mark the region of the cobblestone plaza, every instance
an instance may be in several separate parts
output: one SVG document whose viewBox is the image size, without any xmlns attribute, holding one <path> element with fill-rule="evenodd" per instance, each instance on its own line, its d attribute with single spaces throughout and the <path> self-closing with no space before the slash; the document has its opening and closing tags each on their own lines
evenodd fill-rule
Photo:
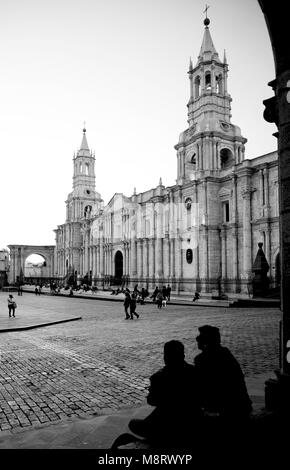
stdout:
<svg viewBox="0 0 290 470">
<path fill-rule="evenodd" d="M 198 326 L 210 324 L 220 327 L 223 344 L 229 347 L 239 361 L 247 379 L 266 373 L 273 375 L 273 370 L 278 367 L 278 338 L 280 313 L 278 309 L 262 308 L 248 309 L 168 305 L 166 309 L 158 310 L 154 304 L 137 305 L 140 319 L 125 322 L 122 302 L 43 296 L 37 297 L 31 293 L 17 298 L 18 306 L 16 319 L 11 319 L 16 325 L 20 317 L 30 311 L 36 312 L 39 317 L 47 311 L 80 315 L 81 320 L 24 331 L 13 331 L 0 334 L 0 430 L 13 432 L 39 424 L 59 421 L 63 419 L 105 414 L 115 410 L 139 405 L 146 402 L 148 377 L 163 365 L 163 343 L 171 339 L 178 339 L 184 342 L 187 360 L 191 362 L 198 351 L 195 340 Z M 0 319 L 2 323 L 7 320 L 6 294 L 0 292 Z"/>
</svg>

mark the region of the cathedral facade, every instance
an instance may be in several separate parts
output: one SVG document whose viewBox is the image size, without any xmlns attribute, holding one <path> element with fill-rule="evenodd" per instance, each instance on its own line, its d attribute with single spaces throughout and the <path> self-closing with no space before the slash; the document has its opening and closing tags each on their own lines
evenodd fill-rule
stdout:
<svg viewBox="0 0 290 470">
<path fill-rule="evenodd" d="M 191 294 L 196 291 L 208 296 L 224 294 L 233 297 L 252 295 L 253 265 L 259 243 L 263 243 L 263 250 L 269 266 L 268 277 L 271 286 L 275 287 L 279 282 L 278 168 L 276 152 L 245 160 L 245 145 L 247 140 L 242 136 L 240 128 L 231 122 L 231 97 L 227 89 L 228 66 L 225 54 L 222 61 L 214 47 L 209 28 L 209 21 L 206 17 L 202 45 L 195 65 L 190 61 L 189 69 L 190 95 L 188 105 L 188 128 L 180 134 L 176 148 L 177 154 L 177 177 L 175 186 L 164 187 L 160 178 L 158 186 L 147 191 L 127 197 L 117 192 L 105 207 L 101 196 L 95 189 L 95 156 L 88 146 L 85 128 L 80 149 L 74 157 L 73 190 L 68 196 L 66 203 L 66 221 L 56 229 L 55 265 L 55 276 L 62 280 L 74 279 L 74 282 L 88 282 L 105 289 L 111 285 L 134 286 L 152 288 L 170 283 L 174 292 Z"/>
</svg>

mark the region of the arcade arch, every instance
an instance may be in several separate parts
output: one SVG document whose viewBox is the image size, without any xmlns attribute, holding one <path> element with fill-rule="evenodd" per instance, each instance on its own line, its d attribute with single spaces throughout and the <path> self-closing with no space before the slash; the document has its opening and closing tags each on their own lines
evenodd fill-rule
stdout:
<svg viewBox="0 0 290 470">
<path fill-rule="evenodd" d="M 52 278 L 54 275 L 54 254 L 55 246 L 16 245 L 9 245 L 10 253 L 9 284 L 16 284 L 25 280 L 25 262 L 31 255 L 43 257 L 45 264 L 43 267 L 43 275 L 38 278 Z"/>
</svg>

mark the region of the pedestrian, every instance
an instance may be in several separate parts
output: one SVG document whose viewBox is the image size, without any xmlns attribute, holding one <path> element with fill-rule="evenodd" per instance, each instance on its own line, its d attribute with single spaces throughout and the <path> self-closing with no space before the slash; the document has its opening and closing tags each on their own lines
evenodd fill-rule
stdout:
<svg viewBox="0 0 290 470">
<path fill-rule="evenodd" d="M 143 306 L 145 303 L 146 292 L 144 288 L 142 288 L 141 293 L 141 302 L 140 302 Z"/>
<path fill-rule="evenodd" d="M 130 307 L 131 299 L 130 293 L 126 291 L 125 293 L 124 304 L 123 302 L 125 313 L 125 320 L 130 319 L 130 316 L 128 312 L 128 308 Z"/>
<path fill-rule="evenodd" d="M 133 315 L 134 315 L 138 318 L 139 318 L 139 314 L 137 312 L 136 314 L 137 297 L 137 293 L 135 292 L 133 292 L 131 297 L 130 306 L 130 319 L 134 320 L 132 319 L 134 318 Z"/>
<path fill-rule="evenodd" d="M 38 286 L 36 286 L 35 289 L 35 295 L 38 295 Z"/>
<path fill-rule="evenodd" d="M 157 302 L 157 308 L 161 309 L 162 308 L 162 304 L 163 298 L 161 291 L 159 292 L 158 292 L 156 300 Z"/>
<path fill-rule="evenodd" d="M 158 287 L 156 286 L 151 296 L 152 300 L 153 298 L 153 303 L 155 303 L 157 295 L 158 295 L 159 291 Z"/>
<path fill-rule="evenodd" d="M 171 289 L 170 285 L 168 283 L 167 287 L 167 291 L 166 293 L 168 303 L 170 301 Z"/>
<path fill-rule="evenodd" d="M 163 286 L 162 291 L 162 296 L 165 297 L 167 296 L 167 290 L 166 286 Z"/>
<path fill-rule="evenodd" d="M 18 296 L 22 296 L 23 290 L 21 284 L 19 284 L 18 287 Z"/>
<path fill-rule="evenodd" d="M 12 312 L 12 316 L 15 317 L 15 310 L 17 307 L 17 306 L 16 302 L 15 302 L 12 294 L 9 294 L 8 301 L 8 306 L 9 318 L 11 318 L 11 314 Z"/>
<path fill-rule="evenodd" d="M 195 301 L 199 299 L 200 298 L 200 294 L 196 291 L 194 297 L 192 301 L 194 302 Z"/>
<path fill-rule="evenodd" d="M 41 295 L 42 287 L 42 285 L 39 285 L 38 290 L 38 295 Z"/>
</svg>

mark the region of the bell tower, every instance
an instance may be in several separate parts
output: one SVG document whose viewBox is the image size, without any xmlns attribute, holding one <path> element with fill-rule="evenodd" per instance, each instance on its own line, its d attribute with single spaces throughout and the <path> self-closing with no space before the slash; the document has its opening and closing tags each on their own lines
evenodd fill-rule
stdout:
<svg viewBox="0 0 290 470">
<path fill-rule="evenodd" d="M 102 201 L 99 193 L 95 191 L 95 154 L 89 149 L 86 134 L 86 128 L 83 128 L 83 135 L 81 145 L 79 149 L 73 158 L 73 165 L 74 169 L 73 176 L 73 191 L 68 196 L 66 203 L 66 222 L 75 222 L 85 217 L 87 219 L 91 214 L 94 207 L 94 211 Z"/>
<path fill-rule="evenodd" d="M 188 129 L 180 134 L 179 143 L 174 147 L 177 151 L 177 183 L 181 184 L 187 180 L 197 179 L 203 175 L 210 175 L 214 176 L 240 162 L 244 160 L 244 146 L 246 139 L 241 136 L 240 128 L 231 123 L 231 103 L 232 99 L 227 89 L 228 67 L 225 51 L 223 61 L 221 61 L 213 43 L 209 28 L 210 20 L 206 17 L 204 21 L 205 29 L 200 51 L 194 67 L 190 58 L 188 75 L 190 84 L 190 97 L 187 105 L 188 111 Z"/>
</svg>

